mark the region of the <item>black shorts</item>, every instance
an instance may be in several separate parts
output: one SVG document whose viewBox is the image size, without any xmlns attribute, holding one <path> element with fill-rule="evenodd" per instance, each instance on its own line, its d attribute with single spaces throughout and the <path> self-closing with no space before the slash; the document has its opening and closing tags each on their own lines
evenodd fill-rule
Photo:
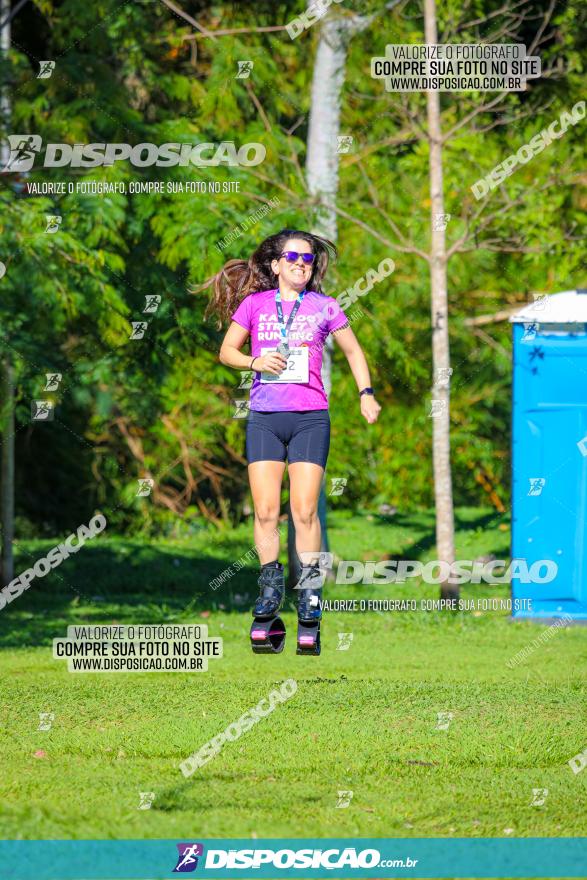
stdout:
<svg viewBox="0 0 587 880">
<path fill-rule="evenodd" d="M 246 454 L 248 463 L 268 460 L 283 461 L 287 459 L 289 463 L 306 462 L 317 464 L 325 469 L 329 450 L 330 438 L 330 420 L 328 410 L 259 412 L 250 410 L 246 426 Z"/>
</svg>

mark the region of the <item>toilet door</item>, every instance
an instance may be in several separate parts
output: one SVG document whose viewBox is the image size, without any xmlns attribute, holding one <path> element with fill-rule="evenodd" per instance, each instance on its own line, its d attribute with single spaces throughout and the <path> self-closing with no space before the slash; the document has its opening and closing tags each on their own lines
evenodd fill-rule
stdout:
<svg viewBox="0 0 587 880">
<path fill-rule="evenodd" d="M 565 403 L 561 406 L 549 405 L 526 410 L 517 422 L 517 436 L 514 445 L 513 466 L 514 554 L 527 559 L 528 566 L 540 559 L 553 560 L 559 568 L 556 577 L 548 583 L 523 584 L 515 582 L 516 596 L 540 599 L 572 600 L 586 603 L 587 596 L 587 405 Z M 546 576 L 546 567 L 542 567 L 541 576 Z M 553 368 L 557 359 L 552 358 Z"/>
</svg>

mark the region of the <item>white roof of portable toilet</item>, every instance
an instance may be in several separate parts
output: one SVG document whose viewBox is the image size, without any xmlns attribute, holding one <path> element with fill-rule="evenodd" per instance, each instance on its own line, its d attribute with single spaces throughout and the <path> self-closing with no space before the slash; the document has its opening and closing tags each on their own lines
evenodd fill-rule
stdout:
<svg viewBox="0 0 587 880">
<path fill-rule="evenodd" d="M 509 317 L 509 322 L 564 323 L 587 323 L 587 289 L 578 289 L 547 295 L 543 298 L 538 299 L 534 302 L 526 305 Z"/>
</svg>

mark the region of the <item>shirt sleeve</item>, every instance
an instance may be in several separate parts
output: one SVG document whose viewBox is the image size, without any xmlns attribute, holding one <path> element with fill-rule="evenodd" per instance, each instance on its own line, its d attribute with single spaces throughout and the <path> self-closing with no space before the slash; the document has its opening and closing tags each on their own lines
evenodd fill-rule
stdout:
<svg viewBox="0 0 587 880">
<path fill-rule="evenodd" d="M 249 295 L 241 302 L 232 316 L 232 320 L 251 333 L 251 313 L 252 297 Z"/>
<path fill-rule="evenodd" d="M 336 299 L 329 297 L 327 312 L 327 332 L 331 333 L 341 328 L 348 323 L 348 318 L 339 304 Z"/>
</svg>

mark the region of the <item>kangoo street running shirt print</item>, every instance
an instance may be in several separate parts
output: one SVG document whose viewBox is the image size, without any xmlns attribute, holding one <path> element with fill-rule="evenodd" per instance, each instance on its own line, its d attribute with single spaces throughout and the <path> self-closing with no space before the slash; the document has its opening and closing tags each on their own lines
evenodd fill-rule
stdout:
<svg viewBox="0 0 587 880">
<path fill-rule="evenodd" d="M 328 401 L 322 381 L 321 372 L 324 344 L 329 333 L 339 329 L 347 322 L 346 315 L 334 298 L 309 290 L 305 295 L 288 333 L 288 341 L 291 349 L 308 348 L 308 380 L 302 382 L 264 381 L 260 373 L 256 372 L 250 395 L 250 410 L 262 412 L 284 411 L 328 410 Z M 231 319 L 250 332 L 252 357 L 259 357 L 271 350 L 276 350 L 280 342 L 280 327 L 276 310 L 275 295 L 276 289 L 251 294 L 242 301 Z M 283 317 L 286 324 L 295 302 L 282 300 Z"/>
</svg>

